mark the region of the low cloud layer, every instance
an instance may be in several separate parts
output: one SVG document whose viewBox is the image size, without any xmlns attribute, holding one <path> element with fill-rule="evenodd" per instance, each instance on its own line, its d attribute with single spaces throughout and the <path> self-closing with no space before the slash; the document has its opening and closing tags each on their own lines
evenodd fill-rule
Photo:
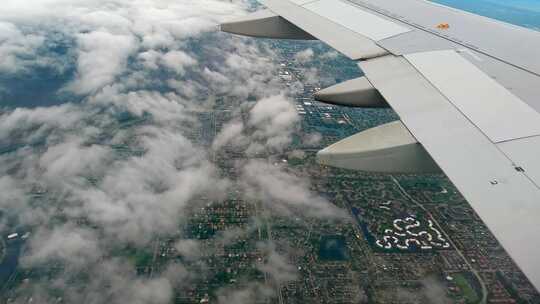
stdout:
<svg viewBox="0 0 540 304">
<path fill-rule="evenodd" d="M 317 217 L 334 218 L 347 218 L 345 211 L 339 209 L 321 197 L 309 190 L 309 182 L 305 179 L 286 171 L 286 169 L 278 164 L 273 164 L 263 160 L 249 160 L 242 168 L 242 178 L 246 195 L 249 199 L 260 201 L 279 214 L 290 216 L 295 215 L 305 215 Z"/>
<path fill-rule="evenodd" d="M 276 95 L 261 99 L 254 103 L 245 105 L 250 108 L 247 114 L 247 118 L 245 122 L 239 119 L 236 119 L 225 125 L 223 129 L 217 135 L 212 145 L 214 151 L 228 145 L 245 150 L 246 155 L 255 155 L 265 152 L 283 152 L 285 148 L 291 144 L 293 133 L 298 129 L 299 116 L 291 99 L 282 95 Z"/>
<path fill-rule="evenodd" d="M 310 190 L 308 181 L 264 160 L 243 160 L 238 164 L 239 180 L 233 180 L 221 173 L 212 156 L 229 147 L 241 150 L 247 157 L 286 152 L 298 127 L 299 118 L 288 90 L 279 80 L 273 52 L 265 44 L 216 32 L 218 22 L 244 14 L 250 4 L 240 1 L 198 0 L 84 0 L 80 1 L 52 0 L 6 0 L 0 11 L 0 71 L 5 79 L 25 79 L 29 87 L 37 85 L 39 72 L 61 84 L 31 102 L 32 108 L 0 107 L 0 190 L 3 194 L 0 204 L 4 215 L 0 223 L 4 230 L 23 229 L 32 231 L 20 267 L 36 268 L 52 265 L 62 266 L 47 280 L 29 282 L 18 302 L 26 302 L 29 289 L 35 303 L 55 303 L 60 293 L 65 302 L 110 303 L 170 303 L 174 293 L 200 274 L 181 263 L 167 265 L 151 277 L 138 276 L 134 262 L 116 257 L 115 252 L 122 249 L 146 250 L 155 239 L 172 235 L 179 238 L 173 246 L 186 262 L 199 261 L 201 244 L 178 233 L 191 211 L 213 202 L 223 201 L 230 189 L 240 189 L 242 197 L 255 202 L 262 201 L 269 210 L 287 216 L 307 210 L 307 216 L 337 218 L 343 213 Z M 245 289 L 223 289 L 216 295 L 219 301 L 238 303 L 275 296 L 274 290 L 259 284 L 251 284 Z M 281 283 L 295 278 L 294 269 L 285 257 L 272 250 L 267 250 L 267 261 L 258 267 Z M 229 120 L 210 143 L 200 137 L 205 121 L 201 116 L 223 105 L 232 110 Z M 15 96 L 17 87 L 0 82 L 0 96 Z M 225 231 L 219 242 L 226 242 L 239 233 Z M 81 286 L 69 283 L 75 280 L 87 282 Z M 47 107 L 47 100 L 57 100 L 56 105 Z"/>
</svg>

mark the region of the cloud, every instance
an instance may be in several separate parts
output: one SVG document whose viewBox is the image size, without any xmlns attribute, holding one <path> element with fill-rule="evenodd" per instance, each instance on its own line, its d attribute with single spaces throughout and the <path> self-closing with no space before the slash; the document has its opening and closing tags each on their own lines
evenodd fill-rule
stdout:
<svg viewBox="0 0 540 304">
<path fill-rule="evenodd" d="M 184 52 L 180 51 L 170 51 L 163 55 L 162 59 L 162 63 L 165 67 L 174 71 L 178 74 L 184 74 L 186 67 L 197 65 L 197 61 L 195 59 Z"/>
<path fill-rule="evenodd" d="M 74 272 L 65 272 L 63 278 L 53 279 L 46 283 L 37 282 L 30 286 L 24 286 L 28 289 L 19 291 L 27 300 L 30 293 L 38 303 L 58 303 L 58 290 L 62 290 L 61 297 L 63 302 L 70 303 L 83 301 L 89 303 L 107 303 L 118 304 L 125 303 L 148 304 L 163 304 L 170 303 L 173 298 L 173 288 L 172 283 L 167 277 L 145 278 L 138 276 L 132 269 L 132 265 L 118 259 L 107 259 L 93 264 L 84 270 L 84 273 Z M 79 284 L 74 284 L 72 280 L 78 280 Z"/>
<path fill-rule="evenodd" d="M 339 53 L 333 50 L 330 50 L 320 55 L 320 58 L 323 59 L 327 59 L 332 60 L 337 59 L 340 55 Z"/>
<path fill-rule="evenodd" d="M 313 60 L 314 54 L 314 53 L 313 49 L 309 48 L 295 54 L 294 57 L 295 60 L 302 64 L 306 63 Z"/>
<path fill-rule="evenodd" d="M 29 198 L 24 189 L 19 185 L 15 179 L 7 175 L 5 175 L 0 177 L 0 193 L 2 193 L 2 198 L 0 201 L 0 208 L 4 210 L 10 214 L 18 214 L 23 212 L 27 210 L 28 206 L 28 202 Z"/>
<path fill-rule="evenodd" d="M 84 267 L 89 263 L 96 262 L 99 258 L 101 254 L 98 243 L 97 236 L 90 231 L 78 228 L 71 225 L 66 225 L 62 226 L 56 227 L 51 230 L 42 228 L 31 240 L 28 252 L 22 261 L 28 265 L 43 264 L 57 260 L 65 263 L 70 267 L 75 267 L 80 268 Z"/>
<path fill-rule="evenodd" d="M 78 108 L 70 104 L 63 104 L 65 105 L 47 107 L 34 109 L 17 108 L 12 111 L 0 115 L 0 140 L 4 141 L 8 141 L 15 137 L 19 137 L 27 141 L 44 136 L 50 133 L 75 127 L 86 115 Z"/>
<path fill-rule="evenodd" d="M 306 157 L 306 153 L 302 150 L 294 150 L 290 152 L 287 155 L 288 158 L 297 159 L 304 159 Z"/>
<path fill-rule="evenodd" d="M 292 142 L 292 135 L 298 126 L 296 124 L 299 120 L 298 114 L 292 102 L 282 95 L 278 95 L 262 99 L 256 103 L 254 107 L 250 110 L 249 115 L 248 125 L 256 130 L 250 135 L 254 141 L 247 149 L 248 153 L 257 154 L 263 149 L 270 151 L 282 151 L 286 146 Z"/>
<path fill-rule="evenodd" d="M 260 263 L 257 268 L 261 271 L 267 274 L 272 278 L 275 283 L 280 284 L 285 284 L 289 282 L 294 281 L 298 276 L 296 267 L 288 261 L 287 256 L 281 254 L 276 251 L 276 246 L 272 243 L 260 243 L 258 247 L 262 250 L 266 251 L 266 255 L 264 263 Z"/>
<path fill-rule="evenodd" d="M 229 143 L 233 142 L 236 145 L 244 145 L 246 138 L 243 134 L 244 128 L 244 124 L 240 121 L 232 121 L 225 125 L 224 126 L 213 141 L 212 147 L 214 150 L 218 150 Z"/>
<path fill-rule="evenodd" d="M 305 70 L 304 71 L 302 75 L 302 81 L 304 84 L 308 84 L 315 85 L 321 82 L 322 77 L 321 76 L 318 69 L 313 67 L 310 68 Z"/>
<path fill-rule="evenodd" d="M 128 35 L 119 35 L 101 31 L 92 31 L 94 32 L 77 34 L 76 38 L 78 46 L 77 78 L 67 85 L 66 90 L 79 94 L 86 94 L 94 92 L 108 84 L 113 82 L 116 77 L 123 72 L 126 68 L 128 58 L 136 49 L 134 38 Z"/>
<path fill-rule="evenodd" d="M 62 98 L 68 102 L 55 106 L 28 108 L 0 108 L 0 190 L 3 194 L 2 206 L 20 229 L 32 231 L 21 261 L 21 267 L 30 270 L 60 265 L 49 277 L 33 280 L 16 292 L 15 301 L 25 301 L 30 294 L 37 303 L 55 303 L 60 292 L 65 302 L 112 303 L 169 303 L 175 292 L 196 281 L 203 266 L 195 269 L 190 263 L 198 263 L 203 247 L 199 241 L 186 239 L 181 230 L 193 210 L 210 203 L 223 201 L 238 182 L 246 192 L 237 195 L 262 199 L 266 207 L 287 216 L 306 208 L 308 216 L 336 218 L 342 216 L 337 208 L 310 191 L 308 180 L 260 160 L 242 162 L 240 181 L 230 181 L 214 162 L 213 155 L 232 145 L 251 155 L 288 151 L 299 121 L 290 92 L 278 78 L 274 52 L 262 42 L 216 33 L 216 24 L 247 12 L 248 2 L 209 0 L 78 0 L 5 0 L 0 11 L 0 70 L 6 78 L 33 75 L 28 81 L 61 80 L 60 89 L 40 99 Z M 117 252 L 147 250 L 157 240 L 172 236 L 176 239 L 175 248 L 183 258 L 154 271 L 151 278 L 137 274 L 136 264 Z M 258 283 L 248 283 L 246 288 L 223 289 L 216 295 L 219 301 L 252 303 L 253 299 L 274 297 L 274 290 Z M 275 250 L 269 250 L 267 260 L 258 267 L 283 283 L 295 277 L 295 268 Z M 231 118 L 214 138 L 210 152 L 202 131 L 222 108 Z M 251 218 L 249 226 L 221 231 L 214 242 L 226 244 L 256 230 L 257 218 Z"/>
<path fill-rule="evenodd" d="M 261 127 L 262 136 L 270 136 L 280 134 L 292 127 L 294 123 L 298 122 L 299 117 L 294 107 L 293 103 L 280 94 L 276 96 L 272 96 L 258 101 L 250 111 L 250 115 L 249 124 L 252 126 L 257 126 Z"/>
<path fill-rule="evenodd" d="M 156 70 L 160 68 L 164 68 L 169 71 L 175 72 L 175 73 L 180 75 L 184 75 L 186 68 L 195 66 L 199 63 L 196 59 L 183 51 L 179 50 L 170 51 L 166 52 L 162 52 L 154 50 L 148 50 L 138 54 L 138 58 L 141 62 L 144 67 L 152 70 Z"/>
<path fill-rule="evenodd" d="M 179 40 L 185 39 L 214 31 L 219 22 L 243 13 L 244 3 L 235 1 L 205 0 L 201 1 L 187 0 L 181 1 L 155 0 L 118 0 L 109 5 L 99 0 L 88 0 L 73 2 L 62 0 L 30 0 L 23 4 L 15 0 L 5 0 L 0 15 L 0 71 L 16 74 L 30 66 L 40 65 L 54 68 L 63 62 L 74 60 L 76 64 L 76 78 L 64 87 L 66 91 L 84 95 L 95 92 L 104 87 L 117 81 L 117 77 L 126 72 L 131 57 L 137 57 L 139 53 L 155 54 L 158 52 L 162 65 L 180 74 L 186 66 L 193 66 L 197 60 L 179 49 Z M 66 41 L 66 37 L 75 42 L 76 49 L 68 53 L 56 54 L 55 51 L 47 52 L 46 47 L 62 46 Z M 52 60 L 60 56 L 62 60 Z"/>
<path fill-rule="evenodd" d="M 255 283 L 248 283 L 242 288 L 223 288 L 218 291 L 217 294 L 218 303 L 221 304 L 233 303 L 238 304 L 247 304 L 260 302 L 275 297 L 275 291 L 271 288 L 267 286 L 261 284 Z"/>
<path fill-rule="evenodd" d="M 303 144 L 310 147 L 317 146 L 319 145 L 322 139 L 322 135 L 319 133 L 308 133 L 310 134 L 306 134 L 302 139 Z"/>
<path fill-rule="evenodd" d="M 0 21 L 0 72 L 5 73 L 15 73 L 26 70 L 29 65 L 33 65 L 40 62 L 33 62 L 27 59 L 37 56 L 36 51 L 44 42 L 44 38 L 33 34 L 25 34 L 12 23 Z"/>
<path fill-rule="evenodd" d="M 264 205 L 270 210 L 286 216 L 306 216 L 330 218 L 347 218 L 346 212 L 333 205 L 321 197 L 309 190 L 309 182 L 305 179 L 286 172 L 284 168 L 278 165 L 274 165 L 265 161 L 252 159 L 243 165 L 241 180 L 245 189 L 246 194 L 249 199 L 261 200 Z"/>
<path fill-rule="evenodd" d="M 264 256 L 264 260 L 257 264 L 257 269 L 265 274 L 269 279 L 270 284 L 262 284 L 258 282 L 248 281 L 249 282 L 242 281 L 235 288 L 227 287 L 222 287 L 216 292 L 218 303 L 229 303 L 246 304 L 251 303 L 266 302 L 277 297 L 276 291 L 282 284 L 286 284 L 297 279 L 297 272 L 296 267 L 289 262 L 287 255 L 278 253 L 275 244 L 271 242 L 259 242 L 257 245 L 258 250 L 261 250 Z"/>
<path fill-rule="evenodd" d="M 52 145 L 48 147 L 46 152 L 41 156 L 39 161 L 40 167 L 45 168 L 44 177 L 53 181 L 59 179 L 67 179 L 66 182 L 73 178 L 79 177 L 83 175 L 93 175 L 94 172 L 103 172 L 105 168 L 99 166 L 106 166 L 111 156 L 111 152 L 109 148 L 98 145 L 84 145 L 76 139 L 72 141 L 68 140 L 57 145 Z"/>
<path fill-rule="evenodd" d="M 447 288 L 444 284 L 435 277 L 429 276 L 421 280 L 422 288 L 421 292 L 425 297 L 429 303 L 436 304 L 447 304 L 452 302 L 450 298 L 448 297 Z"/>
<path fill-rule="evenodd" d="M 189 260 L 197 259 L 201 255 L 200 250 L 200 245 L 198 241 L 189 239 L 182 239 L 184 240 L 180 240 L 175 243 L 174 247 L 178 252 L 181 256 Z"/>
<path fill-rule="evenodd" d="M 112 166 L 112 170 L 108 170 L 97 188 L 75 190 L 74 202 L 75 208 L 68 208 L 68 212 L 74 216 L 86 216 L 89 220 L 102 226 L 111 238 L 140 244 L 144 244 L 157 235 L 175 232 L 182 218 L 183 210 L 189 206 L 198 195 L 210 198 L 217 198 L 224 195 L 228 186 L 228 182 L 218 177 L 215 167 L 207 161 L 203 154 L 185 138 L 180 135 L 153 128 L 143 129 L 144 135 L 141 139 L 142 148 L 146 150 L 144 157 L 135 157 Z"/>
<path fill-rule="evenodd" d="M 281 152 L 285 150 L 292 141 L 292 136 L 298 127 L 299 117 L 292 101 L 283 95 L 276 95 L 260 99 L 252 105 L 248 112 L 246 122 L 239 120 L 232 120 L 224 126 L 214 139 L 212 146 L 214 150 L 222 148 L 223 146 L 230 145 L 243 149 L 249 155 L 254 155 L 266 152 Z"/>
<path fill-rule="evenodd" d="M 452 302 L 447 293 L 447 289 L 443 282 L 442 282 L 433 276 L 428 276 L 420 279 L 420 289 L 413 291 L 402 288 L 395 288 L 395 295 L 398 301 L 403 302 L 419 303 L 442 304 L 447 304 Z"/>
<path fill-rule="evenodd" d="M 166 93 L 162 93 L 154 91 L 140 90 L 133 90 L 126 93 L 120 92 L 120 88 L 116 87 L 106 87 L 99 93 L 89 98 L 88 103 L 105 108 L 116 113 L 128 112 L 133 115 L 140 117 L 150 113 L 152 119 L 157 122 L 163 122 L 186 121 L 195 124 L 196 122 L 192 113 L 188 113 L 187 104 L 186 100 L 173 92 Z"/>
</svg>

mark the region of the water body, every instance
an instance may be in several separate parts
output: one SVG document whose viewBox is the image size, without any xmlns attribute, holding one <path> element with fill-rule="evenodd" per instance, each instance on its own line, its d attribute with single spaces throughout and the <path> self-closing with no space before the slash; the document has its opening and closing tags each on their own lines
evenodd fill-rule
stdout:
<svg viewBox="0 0 540 304">
<path fill-rule="evenodd" d="M 24 241 L 19 238 L 12 240 L 5 240 L 6 249 L 4 259 L 0 263 L 0 287 L 2 287 L 8 282 L 11 277 L 16 271 L 18 265 L 19 257 L 21 253 Z"/>
<path fill-rule="evenodd" d="M 537 30 L 540 30 L 540 1 L 536 0 L 464 0 L 434 0 L 434 2 L 470 12 L 509 23 Z"/>
<path fill-rule="evenodd" d="M 361 218 L 361 209 L 352 206 L 351 210 L 364 236 L 364 238 L 368 241 L 369 245 L 373 247 L 376 241 L 376 238 L 371 233 L 368 228 L 368 226 Z"/>
<path fill-rule="evenodd" d="M 348 260 L 349 256 L 346 245 L 345 237 L 340 235 L 329 235 L 321 237 L 319 252 L 319 256 L 322 260 L 333 261 L 337 261 Z"/>
<path fill-rule="evenodd" d="M 36 49 L 36 55 L 27 58 L 19 57 L 22 66 L 21 70 L 10 73 L 5 72 L 0 74 L 0 108 L 27 107 L 44 107 L 61 104 L 70 101 L 77 101 L 76 96 L 69 96 L 73 94 L 62 93 L 62 89 L 71 81 L 76 77 L 76 61 L 77 55 L 74 51 L 76 42 L 73 38 L 55 31 L 51 30 L 45 37 L 43 44 Z M 24 33 L 42 32 L 44 29 L 21 27 Z M 52 63 L 44 65 L 40 60 Z"/>
<path fill-rule="evenodd" d="M 376 245 L 377 238 L 373 235 L 369 229 L 367 224 L 362 218 L 361 213 L 361 209 L 352 206 L 351 210 L 357 222 L 358 226 L 362 232 L 364 237 L 372 249 L 379 252 L 392 253 L 401 253 L 399 254 L 408 253 L 417 253 L 422 251 L 420 247 L 415 244 L 411 244 L 406 250 L 401 250 L 395 247 L 391 249 L 383 249 Z M 409 216 L 405 215 L 404 217 Z"/>
</svg>

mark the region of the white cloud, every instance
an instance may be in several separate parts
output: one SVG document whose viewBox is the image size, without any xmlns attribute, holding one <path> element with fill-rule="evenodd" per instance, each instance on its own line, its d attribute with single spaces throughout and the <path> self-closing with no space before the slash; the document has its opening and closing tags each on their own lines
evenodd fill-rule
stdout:
<svg viewBox="0 0 540 304">
<path fill-rule="evenodd" d="M 111 151 L 106 147 L 95 145 L 85 146 L 77 140 L 71 141 L 68 140 L 57 145 L 49 146 L 47 150 L 41 157 L 39 161 L 41 167 L 45 169 L 44 176 L 51 180 L 63 179 L 68 182 L 74 178 L 83 174 L 90 175 L 94 172 L 102 172 L 107 164 L 108 160 L 111 156 Z"/>
<path fill-rule="evenodd" d="M 292 102 L 281 95 L 263 99 L 257 102 L 250 112 L 249 125 L 257 129 L 252 136 L 255 140 L 262 140 L 265 147 L 270 150 L 281 150 L 292 141 L 291 135 L 295 130 L 296 124 L 299 120 L 298 114 Z M 247 149 L 257 153 L 258 148 L 254 146 Z"/>
<path fill-rule="evenodd" d="M 59 260 L 63 262 L 68 262 L 67 267 L 75 267 L 79 268 L 84 267 L 89 263 L 97 261 L 100 257 L 101 253 L 99 247 L 97 237 L 91 232 L 87 230 L 75 227 L 71 226 L 64 226 L 56 227 L 51 231 L 44 228 L 40 229 L 38 233 L 32 237 L 29 246 L 29 251 L 24 258 L 23 262 L 30 265 L 50 262 L 55 260 Z"/>
<path fill-rule="evenodd" d="M 86 94 L 94 92 L 106 85 L 113 82 L 116 77 L 125 71 L 127 63 L 128 57 L 135 52 L 136 48 L 135 42 L 133 36 L 123 35 L 117 35 L 101 31 L 96 31 L 88 33 L 82 33 L 77 35 L 77 41 L 79 49 L 78 57 L 77 78 L 65 88 L 78 94 Z"/>
<path fill-rule="evenodd" d="M 292 101 L 291 101 L 282 94 L 263 98 L 252 104 L 247 116 L 246 123 L 238 119 L 233 120 L 223 126 L 219 133 L 216 136 L 212 145 L 213 149 L 217 150 L 227 145 L 231 145 L 245 150 L 248 155 L 255 155 L 264 152 L 283 152 L 292 141 L 292 136 L 298 127 L 299 117 Z"/>
<path fill-rule="evenodd" d="M 332 60 L 337 59 L 340 55 L 339 53 L 333 50 L 331 50 L 329 51 L 324 53 L 319 57 L 322 59 L 327 59 Z"/>
<path fill-rule="evenodd" d="M 63 105 L 32 109 L 18 108 L 12 111 L 0 115 L 0 140 L 8 140 L 15 132 L 20 136 L 24 134 L 23 139 L 29 141 L 33 138 L 39 137 L 49 132 L 59 130 L 64 130 L 75 127 L 85 117 L 85 113 L 81 112 L 80 109 L 71 104 L 65 104 Z M 27 132 L 32 133 L 27 135 Z"/>
<path fill-rule="evenodd" d="M 0 155 L 0 189 L 4 195 L 2 207 L 11 210 L 23 226 L 34 229 L 22 267 L 46 266 L 52 261 L 59 261 L 67 267 L 44 284 L 33 282 L 27 287 L 40 302 L 56 301 L 49 289 L 53 286 L 63 291 L 65 302 L 75 302 L 85 299 L 90 303 L 169 303 L 174 287 L 198 275 L 181 264 L 171 265 L 150 280 L 137 276 L 134 265 L 125 259 L 115 258 L 113 250 L 129 246 L 143 250 L 157 237 L 174 233 L 185 223 L 187 211 L 199 204 L 223 200 L 230 187 L 230 180 L 222 176 L 198 139 L 196 131 L 202 126 L 198 116 L 207 112 L 220 101 L 232 105 L 231 121 L 213 141 L 214 153 L 229 144 L 239 146 L 249 153 L 285 151 L 300 120 L 278 77 L 272 51 L 251 40 L 215 33 L 218 22 L 245 13 L 246 2 L 232 0 L 79 0 L 4 0 L 0 15 L 0 71 L 10 74 L 31 73 L 36 66 L 51 68 L 59 74 L 72 69 L 76 75 L 59 91 L 78 94 L 76 101 L 58 106 L 8 109 L 0 114 L 0 145 L 14 148 L 13 152 Z M 332 205 L 309 191 L 309 182 L 263 162 L 251 161 L 242 170 L 242 182 L 248 194 L 262 198 L 269 208 L 290 216 L 299 208 L 308 209 L 307 215 L 337 217 L 339 213 Z M 254 284 L 245 290 L 227 290 L 218 295 L 219 299 L 238 299 L 249 303 L 256 297 L 270 297 L 274 292 L 263 285 Z M 280 282 L 292 279 L 293 271 L 281 256 L 270 255 L 268 263 L 260 266 L 262 270 L 283 272 Z M 182 240 L 175 245 L 180 254 L 195 261 L 200 246 L 196 241 Z M 92 279 L 79 287 L 68 284 L 82 274 L 72 268 L 82 269 Z M 40 190 L 42 198 L 30 203 L 29 192 L 36 188 Z M 226 243 L 240 233 L 227 231 L 218 239 Z M 58 98 L 53 94 L 42 98 Z M 89 225 L 77 225 L 78 220 Z"/>
<path fill-rule="evenodd" d="M 140 117 L 146 114 L 151 114 L 153 119 L 160 122 L 185 121 L 195 122 L 194 118 L 186 111 L 186 107 L 190 104 L 184 99 L 172 92 L 163 94 L 155 91 L 135 90 L 125 93 L 119 92 L 117 87 L 106 87 L 99 93 L 88 99 L 89 104 L 109 107 L 109 110 L 117 112 L 127 112 Z"/>
<path fill-rule="evenodd" d="M 140 53 L 138 57 L 144 67 L 148 69 L 155 70 L 159 69 L 161 67 L 174 72 L 182 76 L 185 74 L 185 68 L 196 66 L 198 62 L 195 58 L 182 51 L 178 50 L 166 52 L 164 53 L 153 50 L 149 50 Z"/>
<path fill-rule="evenodd" d="M 20 213 L 26 211 L 28 201 L 28 197 L 23 188 L 19 185 L 15 179 L 9 176 L 0 176 L 0 193 L 2 193 L 2 198 L 0 201 L 0 209 L 5 210 L 11 214 L 15 214 Z"/>
<path fill-rule="evenodd" d="M 295 54 L 294 59 L 300 63 L 306 63 L 313 60 L 314 55 L 314 51 L 310 48 L 309 48 Z"/>
<path fill-rule="evenodd" d="M 214 139 L 212 146 L 213 150 L 219 150 L 224 146 L 232 142 L 237 145 L 242 145 L 246 143 L 247 138 L 242 134 L 244 130 L 244 124 L 240 121 L 232 121 L 224 126 Z"/>
<path fill-rule="evenodd" d="M 309 190 L 309 183 L 303 178 L 299 177 L 287 172 L 280 166 L 271 164 L 265 161 L 255 160 L 249 160 L 242 168 L 242 178 L 247 196 L 252 199 L 260 200 L 271 210 L 280 214 L 288 216 L 292 215 L 331 218 L 347 218 L 346 212 L 330 203 L 323 198 Z"/>
<path fill-rule="evenodd" d="M 292 281 L 296 280 L 298 275 L 296 267 L 288 260 L 288 257 L 277 252 L 274 244 L 271 243 L 267 244 L 260 243 L 258 248 L 266 252 L 266 255 L 264 263 L 260 263 L 257 268 L 261 271 L 268 274 L 276 283 L 281 284 L 285 284 Z"/>
<path fill-rule="evenodd" d="M 127 71 L 128 58 L 139 52 L 150 54 L 156 50 L 171 49 L 161 57 L 163 65 L 181 74 L 184 68 L 195 64 L 196 60 L 177 48 L 180 40 L 199 35 L 206 32 L 215 31 L 217 23 L 243 13 L 243 2 L 211 0 L 186 0 L 182 1 L 162 0 L 118 0 L 111 2 L 96 0 L 69 1 L 63 0 L 30 0 L 23 3 L 16 0 L 7 0 L 2 2 L 2 9 L 0 13 L 0 71 L 16 73 L 30 64 L 37 64 L 55 66 L 62 62 L 48 59 L 39 49 L 48 40 L 55 39 L 51 32 L 59 33 L 64 37 L 70 37 L 76 41 L 76 50 L 77 78 L 65 87 L 68 91 L 84 95 L 94 92 L 115 81 L 117 77 Z M 23 33 L 22 28 L 33 33 Z"/>
<path fill-rule="evenodd" d="M 447 304 L 452 302 L 450 298 L 447 293 L 447 288 L 444 283 L 435 277 L 429 276 L 421 280 L 422 286 L 421 293 L 429 303 L 438 304 Z"/>
<path fill-rule="evenodd" d="M 44 38 L 38 35 L 32 34 L 24 34 L 15 24 L 0 21 L 0 73 L 15 73 L 26 70 L 30 65 L 38 65 L 44 61 L 40 60 L 35 60 L 37 53 L 37 49 L 44 43 Z M 32 61 L 28 59 L 32 57 Z"/>
<path fill-rule="evenodd" d="M 174 71 L 179 74 L 183 75 L 185 72 L 185 68 L 196 65 L 198 63 L 195 59 L 184 52 L 180 51 L 170 51 L 163 55 L 162 59 L 162 63 L 165 67 Z"/>
<path fill-rule="evenodd" d="M 174 247 L 183 258 L 187 259 L 192 260 L 196 259 L 201 256 L 202 253 L 200 251 L 201 249 L 200 244 L 198 241 L 190 239 L 183 239 L 178 241 L 177 241 L 174 246 Z"/>
<path fill-rule="evenodd" d="M 75 216 L 84 216 L 103 227 L 110 238 L 141 244 L 146 243 L 156 235 L 175 232 L 182 218 L 183 211 L 196 196 L 219 197 L 225 194 L 228 185 L 227 181 L 217 177 L 215 169 L 192 143 L 180 135 L 149 127 L 140 139 L 142 146 L 147 152 L 141 157 L 133 157 L 127 161 L 116 164 L 106 172 L 98 189 L 76 189 L 74 199 L 83 203 L 82 208 L 77 204 L 72 208 L 67 208 L 67 212 Z"/>
<path fill-rule="evenodd" d="M 306 134 L 302 139 L 304 145 L 309 146 L 318 146 L 322 139 L 322 135 L 319 133 L 308 133 L 310 134 Z"/>
<path fill-rule="evenodd" d="M 227 304 L 231 303 L 240 304 L 248 304 L 262 302 L 267 301 L 275 296 L 275 291 L 271 287 L 264 285 L 256 283 L 250 283 L 246 284 L 247 286 L 240 288 L 223 288 L 217 292 L 218 300 L 218 304 Z"/>
</svg>

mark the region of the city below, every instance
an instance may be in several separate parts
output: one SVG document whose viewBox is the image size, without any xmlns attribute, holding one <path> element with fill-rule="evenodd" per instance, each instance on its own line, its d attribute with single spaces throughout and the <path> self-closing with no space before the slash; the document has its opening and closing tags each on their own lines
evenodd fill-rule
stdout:
<svg viewBox="0 0 540 304">
<path fill-rule="evenodd" d="M 270 159 L 274 166 L 292 175 L 309 181 L 309 189 L 345 212 L 342 216 L 332 218 L 301 216 L 305 211 L 293 206 L 287 215 L 275 212 L 261 201 L 238 195 L 243 185 L 234 181 L 239 174 L 236 161 L 246 158 L 243 150 L 231 145 L 214 152 L 211 157 L 223 175 L 227 176 L 233 184 L 223 200 L 216 201 L 205 197 L 198 197 L 176 233 L 157 237 L 144 249 L 134 246 L 120 246 L 112 251 L 114 255 L 135 263 L 138 277 L 151 278 L 164 272 L 166 267 L 179 263 L 198 277 L 182 277 L 190 283 L 174 289 L 174 303 L 216 303 L 228 298 L 224 288 L 239 290 L 249 286 L 248 303 L 540 303 L 540 296 L 460 194 L 443 175 L 424 175 L 374 174 L 323 167 L 315 163 L 315 152 L 341 139 L 371 127 L 395 120 L 397 116 L 389 109 L 356 109 L 333 106 L 313 101 L 312 94 L 328 84 L 306 78 L 307 72 L 314 66 L 327 75 L 338 75 L 325 82 L 333 83 L 358 76 L 359 72 L 354 64 L 316 44 L 269 41 L 279 51 L 277 63 L 280 67 L 277 76 L 284 88 L 298 82 L 305 84 L 294 97 L 296 110 L 300 118 L 300 127 L 295 131 L 293 143 L 285 152 L 278 154 L 258 153 L 254 159 Z M 0 266 L 1 303 L 10 303 L 16 299 L 39 303 L 30 297 L 25 297 L 26 287 L 33 282 L 45 282 L 64 270 L 61 262 L 33 267 L 18 267 L 18 258 L 26 250 L 31 228 L 11 231 L 7 227 L 2 242 L 2 262 Z M 193 130 L 190 139 L 204 146 L 210 146 L 216 136 L 237 110 L 233 102 L 218 100 L 211 111 L 195 112 L 202 124 Z M 313 47 L 318 54 L 325 52 L 332 58 L 323 62 L 299 60 L 297 54 L 307 47 Z M 112 133 L 144 122 L 144 118 L 128 116 L 108 131 Z M 36 202 L 46 199 L 49 190 L 37 186 L 30 192 Z M 136 155 L 141 152 L 119 144 L 113 147 L 119 155 Z M 63 284 L 86 284 L 85 269 L 80 269 L 80 283 L 77 278 Z M 82 215 L 77 219 L 80 227 L 92 227 L 93 223 Z M 59 291 L 57 301 L 62 303 L 63 295 Z M 228 297 L 234 303 L 244 298 Z M 247 121 L 247 112 L 240 115 Z M 317 133 L 317 140 L 309 140 Z M 180 235 L 185 239 L 177 242 Z"/>
</svg>

